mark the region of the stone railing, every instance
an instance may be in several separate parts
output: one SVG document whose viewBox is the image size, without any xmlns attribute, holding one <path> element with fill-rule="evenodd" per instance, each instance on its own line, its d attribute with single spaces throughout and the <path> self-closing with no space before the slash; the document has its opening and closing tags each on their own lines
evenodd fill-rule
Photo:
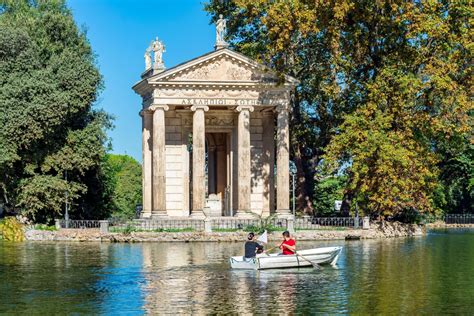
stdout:
<svg viewBox="0 0 474 316">
<path fill-rule="evenodd" d="M 360 218 L 297 218 L 268 218 L 270 219 L 225 217 L 198 219 L 193 219 L 187 217 L 183 218 L 141 219 L 130 221 L 104 220 L 56 220 L 56 229 L 100 229 L 100 233 L 115 232 L 130 232 L 134 231 L 175 232 L 193 231 L 200 232 L 227 232 L 243 230 L 248 231 L 252 230 L 256 231 L 267 228 L 270 230 L 287 230 L 291 232 L 298 230 L 318 230 L 324 228 L 329 228 L 340 227 L 369 229 L 369 221 L 368 217 Z"/>
<path fill-rule="evenodd" d="M 55 226 L 57 230 L 64 229 L 99 229 L 100 231 L 105 233 L 109 231 L 108 226 L 109 228 L 109 221 L 107 220 L 72 220 L 56 219 L 55 222 Z"/>
<path fill-rule="evenodd" d="M 356 228 L 354 229 L 361 228 L 368 229 L 369 221 L 369 217 L 305 217 L 301 218 L 296 218 L 295 223 L 295 229 L 306 230 L 319 229 L 322 227 L 339 227 Z"/>
<path fill-rule="evenodd" d="M 469 214 L 449 214 L 445 215 L 444 220 L 446 224 L 474 224 L 474 214 L 473 214 L 467 213 Z"/>
</svg>

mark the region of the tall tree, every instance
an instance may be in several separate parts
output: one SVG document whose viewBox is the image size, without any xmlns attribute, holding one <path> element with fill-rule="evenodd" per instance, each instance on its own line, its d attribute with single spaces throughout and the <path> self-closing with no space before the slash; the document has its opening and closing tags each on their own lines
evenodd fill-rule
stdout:
<svg viewBox="0 0 474 316">
<path fill-rule="evenodd" d="M 291 123 L 291 154 L 299 173 L 300 209 L 304 204 L 304 197 L 311 194 L 311 180 L 318 177 L 315 166 L 323 165 L 333 172 L 345 172 L 348 176 L 343 207 L 345 211 L 356 202 L 372 214 L 394 215 L 406 209 L 434 211 L 436 207 L 434 192 L 439 192 L 441 161 L 445 160 L 444 154 L 454 152 L 459 140 L 464 147 L 472 141 L 472 102 L 469 97 L 472 90 L 472 33 L 470 25 L 474 10 L 468 1 L 443 1 L 343 0 L 327 1 L 291 0 L 267 1 L 236 0 L 232 1 L 213 1 L 206 7 L 214 19 L 220 12 L 229 18 L 229 38 L 236 49 L 268 64 L 278 70 L 300 79 L 301 83 L 295 94 Z"/>
<path fill-rule="evenodd" d="M 93 53 L 84 33 L 78 30 L 71 14 L 63 0 L 1 0 L 0 6 L 0 202 L 37 220 L 44 221 L 59 215 L 64 201 L 65 192 L 68 192 L 73 214 L 87 212 L 98 215 L 90 205 L 101 205 L 100 200 L 93 204 L 87 201 L 92 182 L 100 182 L 100 162 L 105 154 L 107 138 L 104 130 L 110 126 L 110 119 L 105 113 L 92 107 L 102 86 L 102 80 L 96 66 Z"/>
<path fill-rule="evenodd" d="M 112 191 L 112 197 L 113 209 L 112 216 L 127 218 L 134 218 L 137 204 L 141 204 L 142 198 L 142 169 L 140 164 L 136 160 L 129 156 L 125 155 L 121 155 L 107 154 L 104 162 L 106 166 L 104 169 L 107 170 L 108 177 Z"/>
<path fill-rule="evenodd" d="M 331 30 L 325 27 L 329 20 L 327 10 L 319 15 L 325 18 L 319 21 L 314 2 L 293 0 L 287 1 L 257 1 L 238 0 L 234 1 L 212 1 L 205 7 L 215 21 L 219 14 L 224 14 L 229 20 L 228 38 L 234 49 L 277 70 L 282 74 L 288 74 L 299 79 L 301 83 L 297 88 L 294 95 L 290 124 L 290 158 L 294 161 L 297 168 L 297 208 L 311 214 L 313 196 L 315 185 L 316 167 L 320 162 L 325 147 L 331 138 L 333 127 L 339 124 L 342 114 L 350 110 L 351 104 L 341 98 L 342 94 L 334 66 L 338 55 Z"/>
</svg>

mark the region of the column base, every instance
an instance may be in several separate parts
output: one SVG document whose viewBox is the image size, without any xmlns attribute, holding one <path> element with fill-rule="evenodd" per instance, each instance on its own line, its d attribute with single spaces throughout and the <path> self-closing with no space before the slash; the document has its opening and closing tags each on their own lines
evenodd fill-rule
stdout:
<svg viewBox="0 0 474 316">
<path fill-rule="evenodd" d="M 150 214 L 152 213 L 143 213 L 141 214 L 140 215 L 140 219 L 150 219 L 152 215 Z"/>
<path fill-rule="evenodd" d="M 167 213 L 159 212 L 161 213 L 152 213 L 151 218 L 152 219 L 163 219 L 168 217 Z"/>
<path fill-rule="evenodd" d="M 278 218 L 292 218 L 294 217 L 292 213 L 289 209 L 279 209 L 281 210 L 276 210 L 276 214 Z"/>
<path fill-rule="evenodd" d="M 196 219 L 202 219 L 206 218 L 205 213 L 204 214 L 203 210 L 193 210 L 190 215 L 191 218 Z"/>
<path fill-rule="evenodd" d="M 256 214 L 251 212 L 252 211 L 244 210 L 236 210 L 234 214 L 234 217 L 243 218 L 253 218 L 257 215 Z"/>
</svg>

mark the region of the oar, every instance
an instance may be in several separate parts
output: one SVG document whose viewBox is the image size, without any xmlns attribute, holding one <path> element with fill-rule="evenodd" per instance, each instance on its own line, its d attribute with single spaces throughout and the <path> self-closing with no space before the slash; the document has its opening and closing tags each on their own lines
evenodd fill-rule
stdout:
<svg viewBox="0 0 474 316">
<path fill-rule="evenodd" d="M 278 245 L 280 246 L 276 246 L 271 248 L 264 251 L 264 253 L 266 253 L 273 250 L 277 248 L 280 248 L 282 244 Z"/>
<path fill-rule="evenodd" d="M 315 262 L 314 262 L 303 256 L 297 252 L 295 250 L 295 255 L 296 255 L 302 258 L 312 264 L 313 267 L 319 270 L 320 268 L 320 266 Z"/>
</svg>

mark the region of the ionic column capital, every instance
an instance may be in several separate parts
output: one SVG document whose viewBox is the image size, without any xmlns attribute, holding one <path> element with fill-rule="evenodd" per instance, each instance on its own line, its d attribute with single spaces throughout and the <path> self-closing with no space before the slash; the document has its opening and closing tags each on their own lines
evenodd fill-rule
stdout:
<svg viewBox="0 0 474 316">
<path fill-rule="evenodd" d="M 194 112 L 198 110 L 204 110 L 202 111 L 207 112 L 209 109 L 209 107 L 205 105 L 194 105 L 189 109 Z"/>
<path fill-rule="evenodd" d="M 238 107 L 237 105 L 236 111 L 238 112 L 247 111 L 252 112 L 254 111 L 254 107 L 249 105 L 239 105 Z"/>
<path fill-rule="evenodd" d="M 168 111 L 169 110 L 169 106 L 167 105 L 152 104 L 148 109 L 149 109 L 149 111 L 153 112 L 157 110 L 161 109 L 165 111 Z"/>
</svg>

